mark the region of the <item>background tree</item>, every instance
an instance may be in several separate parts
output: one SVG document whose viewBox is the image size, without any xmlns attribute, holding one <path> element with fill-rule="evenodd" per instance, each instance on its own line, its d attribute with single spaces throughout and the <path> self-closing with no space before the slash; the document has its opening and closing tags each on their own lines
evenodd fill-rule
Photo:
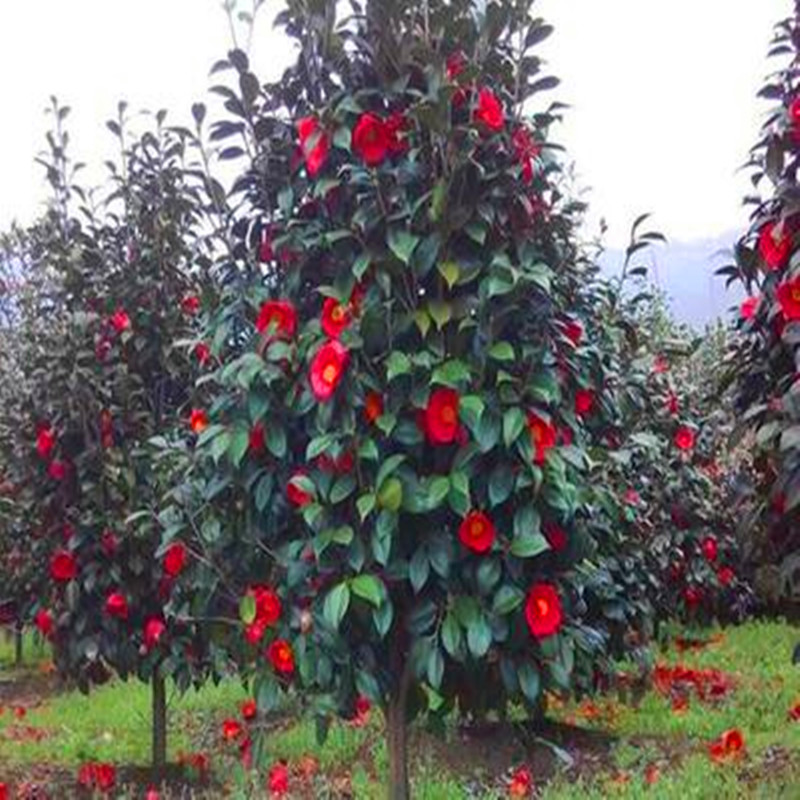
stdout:
<svg viewBox="0 0 800 800">
<path fill-rule="evenodd" d="M 186 131 L 166 127 L 164 111 L 155 115 L 152 127 L 137 138 L 128 131 L 125 105 L 120 103 L 118 119 L 107 123 L 120 145 L 120 162 L 109 163 L 110 184 L 105 191 L 87 192 L 75 182 L 79 167 L 69 160 L 65 123 L 69 110 L 52 101 L 53 129 L 48 135 L 49 150 L 41 158 L 54 196 L 41 222 L 8 242 L 7 258 L 26 280 L 23 290 L 12 294 L 13 333 L 20 344 L 13 365 L 22 378 L 13 390 L 14 404 L 5 408 L 5 457 L 20 474 L 16 486 L 17 527 L 37 551 L 39 591 L 32 603 L 39 629 L 51 637 L 59 671 L 75 678 L 83 690 L 107 678 L 109 668 L 125 679 L 132 674 L 153 685 L 153 759 L 159 767 L 166 758 L 166 679 L 172 677 L 180 689 L 202 682 L 213 666 L 197 627 L 169 604 L 173 580 L 192 556 L 179 542 L 162 553 L 155 477 L 145 442 L 180 424 L 185 431 L 192 381 L 211 359 L 206 346 L 196 340 L 197 321 L 211 297 L 207 275 L 208 245 L 202 232 L 205 198 L 187 160 Z"/>
<path fill-rule="evenodd" d="M 800 415 L 796 382 L 800 283 L 798 272 L 797 239 L 800 207 L 797 196 L 800 108 L 798 95 L 797 64 L 800 41 L 800 7 L 796 3 L 795 14 L 777 24 L 769 55 L 782 63 L 768 78 L 758 94 L 772 104 L 748 163 L 755 192 L 744 201 L 752 208 L 749 228 L 736 244 L 735 263 L 719 270 L 729 283 L 740 281 L 748 294 L 735 321 L 738 333 L 728 360 L 736 394 L 736 410 L 739 421 L 733 437 L 755 450 L 754 466 L 758 501 L 752 513 L 745 518 L 744 535 L 748 539 L 750 563 L 763 569 L 776 591 L 797 598 L 800 496 Z"/>
</svg>

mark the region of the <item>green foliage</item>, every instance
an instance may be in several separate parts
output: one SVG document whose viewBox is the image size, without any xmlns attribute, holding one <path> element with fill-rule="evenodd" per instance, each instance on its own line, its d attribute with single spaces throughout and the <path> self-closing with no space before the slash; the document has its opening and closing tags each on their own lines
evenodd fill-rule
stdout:
<svg viewBox="0 0 800 800">
<path fill-rule="evenodd" d="M 757 504 L 743 521 L 743 534 L 748 543 L 748 561 L 764 594 L 773 599 L 781 595 L 797 598 L 798 515 L 800 507 L 800 441 L 798 433 L 797 373 L 796 360 L 798 342 L 797 269 L 798 206 L 797 202 L 798 100 L 794 66 L 798 45 L 798 13 L 777 23 L 769 54 L 779 64 L 758 94 L 771 105 L 757 143 L 751 150 L 748 162 L 755 193 L 745 199 L 751 211 L 749 228 L 735 246 L 735 262 L 718 270 L 729 283 L 740 282 L 749 296 L 733 323 L 737 334 L 728 357 L 730 382 L 734 384 L 738 422 L 734 438 L 754 453 L 752 484 L 757 493 Z"/>
</svg>

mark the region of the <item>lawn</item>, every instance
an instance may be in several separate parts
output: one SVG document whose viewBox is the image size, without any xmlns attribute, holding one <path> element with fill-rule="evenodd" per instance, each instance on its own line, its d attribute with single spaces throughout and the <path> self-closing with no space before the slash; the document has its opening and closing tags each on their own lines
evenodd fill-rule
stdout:
<svg viewBox="0 0 800 800">
<path fill-rule="evenodd" d="M 576 704 L 549 700 L 552 723 L 534 738 L 515 725 L 488 725 L 479 730 L 451 725 L 443 742 L 420 730 L 414 734 L 414 797 L 433 800 L 506 797 L 510 773 L 523 765 L 531 770 L 539 797 L 549 800 L 591 800 L 595 798 L 800 798 L 800 723 L 790 719 L 789 711 L 800 699 L 800 667 L 790 663 L 798 629 L 783 623 L 753 622 L 738 628 L 703 633 L 703 642 L 678 640 L 656 657 L 660 668 L 651 687 L 635 703 L 616 692 Z M 52 797 L 70 797 L 79 765 L 93 759 L 119 765 L 120 797 L 141 797 L 148 782 L 143 772 L 129 766 L 147 764 L 149 741 L 149 693 L 143 684 L 116 682 L 97 689 L 90 697 L 59 688 L 43 650 L 26 641 L 26 668 L 14 671 L 12 644 L 0 640 L 0 779 L 15 784 L 27 780 L 59 786 Z M 299 718 L 288 705 L 283 716 L 266 722 L 267 764 L 285 761 L 290 769 L 290 797 L 381 797 L 386 760 L 379 715 L 373 713 L 360 725 L 341 723 L 333 727 L 325 747 L 316 745 L 314 721 Z M 211 764 L 205 783 L 196 783 L 193 793 L 196 797 L 249 796 L 247 786 L 255 781 L 241 768 L 237 746 L 223 743 L 219 728 L 224 717 L 236 717 L 247 692 L 234 680 L 170 699 L 170 756 L 174 762 L 181 754 L 204 753 Z M 710 757 L 709 745 L 726 730 L 739 729 L 745 741 L 743 750 L 718 762 Z M 167 790 L 162 796 L 192 796 Z"/>
</svg>

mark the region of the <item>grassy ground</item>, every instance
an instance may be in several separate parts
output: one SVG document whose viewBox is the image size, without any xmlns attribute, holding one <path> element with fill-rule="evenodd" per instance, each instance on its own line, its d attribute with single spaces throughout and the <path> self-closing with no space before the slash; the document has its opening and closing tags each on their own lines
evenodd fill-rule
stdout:
<svg viewBox="0 0 800 800">
<path fill-rule="evenodd" d="M 576 705 L 551 702 L 551 715 L 557 722 L 551 737 L 570 756 L 572 766 L 561 762 L 546 745 L 521 742 L 516 730 L 463 731 L 453 724 L 444 744 L 420 731 L 415 733 L 414 797 L 429 800 L 467 800 L 506 797 L 509 772 L 522 765 L 532 769 L 537 796 L 552 800 L 591 800 L 608 797 L 688 800 L 692 798 L 800 798 L 800 722 L 792 722 L 786 714 L 800 699 L 800 668 L 791 665 L 791 653 L 799 637 L 797 629 L 781 623 L 753 623 L 723 632 L 703 648 L 681 651 L 671 648 L 657 657 L 661 665 L 721 670 L 731 689 L 703 703 L 691 694 L 686 709 L 674 709 L 672 698 L 652 688 L 634 705 L 609 696 Z M 73 692 L 59 692 L 47 670 L 46 654 L 26 641 L 27 670 L 12 672 L 13 645 L 0 640 L 0 724 L 0 781 L 19 782 L 20 776 L 59 783 L 58 797 L 68 797 L 78 766 L 88 760 L 104 760 L 120 765 L 147 764 L 149 744 L 148 688 L 135 682 L 102 686 L 88 698 Z M 289 765 L 291 797 L 382 797 L 386 758 L 379 715 L 373 714 L 364 726 L 335 725 L 324 748 L 317 746 L 313 721 L 288 717 L 274 722 L 266 740 L 268 764 L 283 760 Z M 237 747 L 221 742 L 220 721 L 236 715 L 246 692 L 236 681 L 170 699 L 170 753 L 173 760 L 182 752 L 204 752 L 210 758 L 213 787 L 195 790 L 195 797 L 264 796 L 264 777 L 258 777 L 259 793 L 245 789 L 250 779 L 239 765 Z M 708 745 L 726 729 L 740 729 L 746 748 L 738 758 L 719 764 L 710 759 Z M 142 797 L 141 789 L 120 796 Z"/>
</svg>

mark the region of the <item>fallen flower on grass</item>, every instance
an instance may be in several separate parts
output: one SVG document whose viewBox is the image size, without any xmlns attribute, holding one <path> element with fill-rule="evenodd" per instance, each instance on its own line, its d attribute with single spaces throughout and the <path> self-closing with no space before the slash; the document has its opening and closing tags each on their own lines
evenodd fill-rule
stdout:
<svg viewBox="0 0 800 800">
<path fill-rule="evenodd" d="M 644 771 L 644 782 L 648 785 L 653 785 L 660 779 L 660 770 L 658 766 L 654 764 L 648 764 Z"/>
<path fill-rule="evenodd" d="M 800 702 L 797 702 L 788 712 L 788 719 L 795 722 L 800 721 Z"/>
<path fill-rule="evenodd" d="M 80 786 L 93 791 L 107 792 L 113 789 L 116 783 L 116 769 L 112 764 L 96 762 L 88 762 L 80 767 L 78 774 L 78 782 Z"/>
<path fill-rule="evenodd" d="M 520 798 L 528 797 L 533 789 L 533 778 L 530 771 L 527 767 L 523 766 L 516 769 L 509 780 L 508 793 L 509 797 Z"/>
<path fill-rule="evenodd" d="M 279 762 L 271 768 L 268 776 L 267 787 L 272 798 L 280 798 L 285 796 L 289 790 L 289 771 L 287 765 L 283 762 Z"/>
<path fill-rule="evenodd" d="M 715 740 L 709 745 L 709 754 L 712 760 L 719 763 L 737 759 L 744 753 L 744 737 L 739 729 L 730 729 L 725 731 Z"/>
</svg>

